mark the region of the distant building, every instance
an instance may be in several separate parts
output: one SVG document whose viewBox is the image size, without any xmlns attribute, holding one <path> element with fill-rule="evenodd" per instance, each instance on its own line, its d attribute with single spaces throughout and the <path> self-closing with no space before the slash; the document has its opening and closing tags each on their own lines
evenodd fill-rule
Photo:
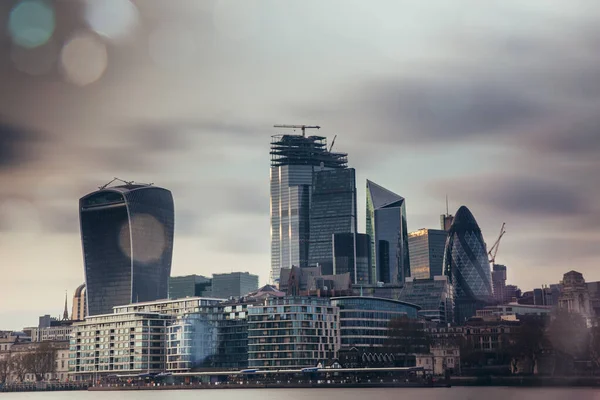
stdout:
<svg viewBox="0 0 600 400">
<path fill-rule="evenodd" d="M 169 299 L 176 299 L 188 297 L 212 297 L 211 288 L 211 279 L 200 275 L 189 275 L 185 276 L 169 277 Z"/>
<path fill-rule="evenodd" d="M 79 204 L 81 236 L 84 257 L 88 315 L 109 314 L 114 306 L 167 298 L 173 247 L 174 223 L 174 207 L 172 193 L 165 189 L 149 185 L 127 183 L 121 186 L 105 187 L 81 198 Z"/>
<path fill-rule="evenodd" d="M 352 294 L 352 286 L 350 273 L 334 275 L 324 275 L 320 266 L 316 267 L 312 267 L 302 268 L 294 267 L 290 269 L 282 269 L 279 289 L 289 296 L 303 296 L 332 297 Z"/>
<path fill-rule="evenodd" d="M 287 135 L 274 135 L 271 142 L 270 197 L 271 221 L 271 283 L 279 283 L 279 276 L 281 268 L 302 267 L 307 267 L 309 259 L 310 213 L 313 180 L 315 172 L 324 170 L 343 169 L 347 168 L 347 153 L 334 153 L 327 149 L 326 138 L 321 136 Z"/>
<path fill-rule="evenodd" d="M 417 279 L 428 279 L 437 276 L 443 275 L 443 259 L 447 236 L 447 232 L 442 230 L 426 229 L 422 229 L 408 234 L 408 244 L 410 260 L 411 277 Z"/>
<path fill-rule="evenodd" d="M 476 317 L 485 318 L 491 317 L 498 320 L 504 319 L 509 320 L 519 320 L 519 316 L 527 316 L 531 315 L 540 316 L 544 316 L 549 315 L 553 308 L 549 306 L 533 305 L 523 305 L 515 303 L 510 304 L 498 305 L 493 306 L 489 306 L 476 311 Z M 505 317 L 516 317 L 511 319 Z"/>
<path fill-rule="evenodd" d="M 35 342 L 21 342 L 17 343 L 5 354 L 0 353 L 0 360 L 4 357 L 11 357 L 12 360 L 18 360 L 22 357 L 29 354 L 43 352 L 49 354 L 49 359 L 44 358 L 42 362 L 50 361 L 53 365 L 52 372 L 47 372 L 36 376 L 29 368 L 23 377 L 23 382 L 37 382 L 39 377 L 46 382 L 52 381 L 64 383 L 69 381 L 68 373 L 69 351 L 69 341 L 53 341 L 43 343 Z M 21 383 L 14 369 L 8 372 L 7 383 Z"/>
<path fill-rule="evenodd" d="M 331 299 L 331 304 L 340 308 L 340 339 L 342 348 L 363 347 L 372 350 L 377 347 L 383 347 L 387 338 L 388 325 L 393 318 L 405 317 L 416 319 L 420 306 L 402 301 L 381 298 L 352 296 L 348 297 L 336 297 Z"/>
<path fill-rule="evenodd" d="M 59 320 L 48 315 L 39 316 L 39 323 L 37 327 L 26 328 L 30 333 L 32 343 L 33 342 L 58 341 L 69 341 L 72 330 L 73 321 L 69 320 Z"/>
<path fill-rule="evenodd" d="M 578 313 L 587 320 L 589 325 L 591 319 L 594 315 L 590 298 L 589 290 L 581 273 L 575 271 L 571 271 L 564 274 L 558 304 L 559 308 Z"/>
<path fill-rule="evenodd" d="M 309 266 L 321 265 L 325 274 L 333 274 L 333 261 L 332 240 L 333 234 L 344 233 L 356 233 L 357 218 L 355 170 L 351 168 L 318 171 L 314 173 L 313 188 L 310 210 L 310 224 Z"/>
<path fill-rule="evenodd" d="M 493 300 L 493 293 L 490 268 L 486 246 L 480 229 L 473 215 L 467 207 L 461 206 L 458 211 L 448 234 L 444 260 L 444 271 L 454 289 L 455 317 L 455 322 L 461 324 L 475 314 L 476 310 L 489 305 Z"/>
<path fill-rule="evenodd" d="M 333 275 L 337 275 L 349 273 L 352 283 L 356 285 L 367 284 L 372 283 L 371 256 L 370 246 L 371 244 L 370 238 L 367 234 L 349 233 L 335 233 L 333 236 Z"/>
<path fill-rule="evenodd" d="M 408 244 L 408 235 L 405 202 L 404 198 L 378 185 L 371 181 L 367 180 L 366 225 L 366 233 L 370 236 L 372 243 L 371 247 L 373 267 L 374 271 L 373 275 L 378 282 L 403 285 L 405 277 L 410 276 L 410 264 Z"/>
<path fill-rule="evenodd" d="M 460 367 L 460 348 L 456 345 L 431 345 L 429 354 L 420 354 L 416 355 L 416 367 L 423 367 L 427 373 L 438 376 L 443 376 L 448 369 L 453 374 L 459 371 Z"/>
<path fill-rule="evenodd" d="M 418 305 L 420 307 L 419 316 L 431 321 L 445 324 L 453 322 L 453 310 L 454 306 L 453 297 L 453 289 L 446 276 L 436 276 L 432 279 L 420 280 L 408 277 L 398 299 L 406 302 Z"/>
<path fill-rule="evenodd" d="M 340 322 L 339 307 L 331 306 L 328 299 L 300 297 L 268 298 L 263 305 L 255 305 L 248 309 L 248 354 L 249 368 L 272 369 L 293 369 L 317 366 L 319 360 L 332 360 L 337 358 L 340 345 Z"/>
<path fill-rule="evenodd" d="M 71 319 L 74 321 L 79 321 L 84 320 L 87 314 L 87 308 L 86 295 L 85 284 L 81 284 L 76 290 L 74 294 L 73 299 Z"/>
<path fill-rule="evenodd" d="M 596 317 L 600 317 L 600 282 L 596 281 L 597 282 L 588 282 L 586 283 L 590 297 L 592 308 Z"/>
<path fill-rule="evenodd" d="M 440 215 L 440 224 L 441 230 L 448 231 L 449 231 L 452 224 L 454 220 L 454 216 L 449 214 L 444 214 Z"/>
<path fill-rule="evenodd" d="M 492 275 L 492 280 L 494 299 L 500 304 L 504 304 L 510 301 L 510 299 L 507 295 L 506 290 L 507 270 L 506 266 L 498 264 L 493 264 Z"/>
<path fill-rule="evenodd" d="M 251 274 L 247 272 L 231 272 L 233 273 L 213 274 L 211 290 L 211 297 L 221 298 L 240 297 L 258 289 L 259 277 L 256 275 Z"/>
<path fill-rule="evenodd" d="M 170 372 L 187 372 L 193 369 L 212 367 L 217 345 L 217 323 L 213 320 L 214 314 L 200 313 L 193 313 L 177 316 L 175 321 L 174 321 L 166 327 L 166 370 Z"/>
</svg>

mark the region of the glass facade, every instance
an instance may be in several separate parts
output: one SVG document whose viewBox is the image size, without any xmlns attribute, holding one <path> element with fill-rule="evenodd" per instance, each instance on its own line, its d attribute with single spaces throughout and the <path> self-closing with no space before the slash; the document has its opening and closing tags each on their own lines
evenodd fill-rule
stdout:
<svg viewBox="0 0 600 400">
<path fill-rule="evenodd" d="M 333 262 L 332 239 L 334 233 L 352 233 L 356 232 L 357 219 L 355 172 L 353 168 L 326 171 L 319 171 L 314 174 L 313 189 L 310 211 L 310 228 L 309 265 L 313 266 L 318 264 L 322 266 L 324 275 L 333 273 Z"/>
<path fill-rule="evenodd" d="M 340 308 L 340 334 L 341 348 L 362 347 L 382 347 L 387 339 L 388 325 L 390 320 L 404 316 L 416 319 L 419 308 L 419 306 L 401 301 L 388 299 L 368 297 L 337 297 L 330 300 L 332 305 Z"/>
<path fill-rule="evenodd" d="M 320 136 L 284 135 L 272 136 L 271 147 L 270 194 L 271 235 L 271 269 L 270 280 L 274 283 L 278 283 L 281 268 L 289 268 L 293 266 L 308 267 L 310 226 L 310 211 L 313 177 L 315 171 L 347 168 L 347 153 L 333 153 L 327 150 L 326 138 Z"/>
<path fill-rule="evenodd" d="M 448 238 L 445 251 L 444 262 L 444 273 L 448 278 L 454 289 L 455 313 L 455 322 L 460 323 L 473 316 L 478 308 L 483 308 L 493 300 L 493 293 L 490 267 L 485 243 L 480 229 L 473 215 L 467 207 L 461 206 L 457 213 L 448 234 Z"/>
<path fill-rule="evenodd" d="M 367 192 L 366 233 L 371 237 L 371 243 L 373 276 L 380 282 L 402 285 L 405 277 L 410 276 L 410 263 L 408 243 L 408 235 L 405 205 L 405 199 L 398 195 L 372 182 L 367 179 Z"/>
<path fill-rule="evenodd" d="M 204 296 L 207 297 L 211 295 L 210 291 L 211 279 L 200 275 L 190 275 L 186 276 L 169 277 L 169 299 L 178 299 L 188 297 Z"/>
<path fill-rule="evenodd" d="M 270 369 L 315 367 L 320 360 L 331 360 L 337 358 L 339 347 L 339 308 L 330 305 L 329 299 L 301 297 L 269 298 L 265 304 L 248 307 L 248 356 L 250 368 Z"/>
<path fill-rule="evenodd" d="M 426 229 L 422 229 L 418 231 L 409 233 L 408 238 L 408 242 L 411 276 L 416 279 L 427 279 L 443 275 L 443 260 L 445 247 L 447 236 L 447 232 L 442 230 Z"/>
<path fill-rule="evenodd" d="M 231 297 L 240 297 L 245 295 L 258 289 L 259 277 L 256 275 L 251 274 L 247 272 L 232 272 L 234 273 L 218 274 L 213 274 L 212 283 L 212 297 L 227 299 Z"/>
<path fill-rule="evenodd" d="M 194 368 L 205 368 L 212 367 L 217 345 L 217 330 L 215 322 L 209 319 L 207 315 L 196 313 L 181 316 L 168 327 L 167 336 L 167 347 L 166 368 L 170 371 L 187 371 Z"/>
<path fill-rule="evenodd" d="M 371 255 L 370 246 L 371 242 L 369 236 L 365 234 L 349 233 L 335 233 L 333 236 L 333 274 L 338 275 L 346 273 L 350 273 L 352 284 L 359 285 L 372 283 L 371 270 Z"/>
<path fill-rule="evenodd" d="M 398 299 L 420 306 L 419 316 L 428 320 L 441 323 L 452 323 L 454 320 L 454 312 L 453 289 L 446 276 L 438 276 L 429 279 L 419 280 L 413 278 L 407 279 Z"/>
<path fill-rule="evenodd" d="M 168 280 L 171 268 L 174 226 L 174 207 L 171 192 L 165 189 L 144 185 L 127 185 L 108 188 L 90 194 L 80 199 L 80 220 L 85 269 L 88 315 L 95 315 L 111 313 L 112 307 L 140 301 L 149 301 L 168 298 Z"/>
</svg>

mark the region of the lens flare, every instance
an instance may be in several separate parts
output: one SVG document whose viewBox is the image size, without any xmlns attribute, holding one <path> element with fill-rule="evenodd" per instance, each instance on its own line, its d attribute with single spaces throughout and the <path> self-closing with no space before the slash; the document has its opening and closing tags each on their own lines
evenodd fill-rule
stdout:
<svg viewBox="0 0 600 400">
<path fill-rule="evenodd" d="M 38 47 L 46 43 L 52 37 L 55 27 L 55 16 L 54 11 L 51 5 L 45 1 L 39 0 L 24 0 L 17 3 L 10 12 L 8 23 L 8 31 L 13 43 L 19 46 L 30 49 Z"/>
<path fill-rule="evenodd" d="M 97 36 L 90 33 L 78 33 L 63 47 L 60 58 L 60 64 L 61 70 L 66 80 L 77 85 L 82 86 L 88 85 L 100 79 L 106 70 L 108 62 L 108 56 L 106 47 Z"/>
<path fill-rule="evenodd" d="M 135 29 L 140 21 L 139 12 L 136 6 L 129 0 L 86 0 L 84 12 L 84 17 L 90 28 L 98 34 L 109 39 L 117 41 L 127 38 Z"/>
<path fill-rule="evenodd" d="M 164 227 L 156 218 L 148 214 L 141 214 L 132 216 L 130 223 L 125 223 L 121 228 L 119 236 L 119 245 L 122 251 L 127 257 L 132 258 L 132 249 L 133 251 L 133 261 L 147 264 L 159 260 L 167 247 L 167 239 Z M 133 244 L 130 240 L 130 230 L 133 237 Z"/>
</svg>

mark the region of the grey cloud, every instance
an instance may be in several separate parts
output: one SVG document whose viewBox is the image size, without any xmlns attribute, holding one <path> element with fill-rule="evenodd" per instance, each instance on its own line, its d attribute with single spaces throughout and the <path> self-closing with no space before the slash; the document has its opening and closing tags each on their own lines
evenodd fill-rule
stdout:
<svg viewBox="0 0 600 400">
<path fill-rule="evenodd" d="M 18 167 L 22 166 L 35 158 L 34 151 L 38 143 L 44 140 L 42 135 L 38 132 L 6 123 L 0 122 L 0 169 L 12 167 Z"/>
</svg>

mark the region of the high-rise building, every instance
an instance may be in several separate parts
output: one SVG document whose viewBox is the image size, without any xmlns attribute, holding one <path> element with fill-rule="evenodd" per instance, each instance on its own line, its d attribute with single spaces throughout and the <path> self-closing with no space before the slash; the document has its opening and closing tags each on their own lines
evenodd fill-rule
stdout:
<svg viewBox="0 0 600 400">
<path fill-rule="evenodd" d="M 256 275 L 251 274 L 247 272 L 232 272 L 234 273 L 213 274 L 211 296 L 217 298 L 222 298 L 227 299 L 231 297 L 240 297 L 245 295 L 258 289 L 259 277 Z"/>
<path fill-rule="evenodd" d="M 476 309 L 488 306 L 493 299 L 493 292 L 491 278 L 491 272 L 485 243 L 480 229 L 473 215 L 467 207 L 461 206 L 458 211 L 450 229 L 445 251 L 444 264 L 444 273 L 448 278 L 454 289 L 455 319 L 456 323 L 462 323 L 467 319 L 475 315 Z"/>
<path fill-rule="evenodd" d="M 310 208 L 309 265 L 313 266 L 318 264 L 322 266 L 324 274 L 333 274 L 333 266 L 332 238 L 335 233 L 354 233 L 357 229 L 357 218 L 355 171 L 353 168 L 337 169 L 325 171 L 319 171 L 314 174 L 312 199 Z"/>
<path fill-rule="evenodd" d="M 506 291 L 507 270 L 506 266 L 498 264 L 493 264 L 492 269 L 492 283 L 493 287 L 494 299 L 500 304 L 505 304 L 511 300 Z"/>
<path fill-rule="evenodd" d="M 408 235 L 406 217 L 405 202 L 404 198 L 372 182 L 367 179 L 367 195 L 366 232 L 370 237 L 372 242 L 371 246 L 373 267 L 373 276 L 380 282 L 402 285 L 405 277 L 410 276 L 410 266 L 408 244 Z"/>
<path fill-rule="evenodd" d="M 453 289 L 446 276 L 436 276 L 429 279 L 423 279 L 407 278 L 404 286 L 398 298 L 403 301 L 417 305 L 421 308 L 418 313 L 419 317 L 435 322 L 444 324 L 453 322 L 454 308 L 453 293 Z"/>
<path fill-rule="evenodd" d="M 87 314 L 86 292 L 85 288 L 85 284 L 81 284 L 76 290 L 73 297 L 72 312 L 71 319 L 74 321 L 80 321 L 84 320 Z"/>
<path fill-rule="evenodd" d="M 317 136 L 291 135 L 277 135 L 272 137 L 271 147 L 270 192 L 271 234 L 271 268 L 270 281 L 277 284 L 281 268 L 289 268 L 293 266 L 304 267 L 308 266 L 308 255 L 310 229 L 309 224 L 313 177 L 315 171 L 338 169 L 343 169 L 347 167 L 347 153 L 334 153 L 328 150 L 325 137 Z"/>
<path fill-rule="evenodd" d="M 440 215 L 440 224 L 441 230 L 448 231 L 449 231 L 452 224 L 454 220 L 454 216 L 449 214 L 444 214 Z"/>
<path fill-rule="evenodd" d="M 365 234 L 353 233 L 335 233 L 333 237 L 333 275 L 340 275 L 346 273 L 350 274 L 352 284 L 359 285 L 373 283 L 371 275 L 372 271 L 371 264 L 371 251 L 370 247 L 371 243 L 369 236 Z"/>
<path fill-rule="evenodd" d="M 200 275 L 189 275 L 185 276 L 169 277 L 169 299 L 176 299 L 188 297 L 208 297 L 212 296 L 211 291 L 211 279 Z"/>
<path fill-rule="evenodd" d="M 87 300 L 87 316 L 106 314 L 112 312 L 112 307 L 130 303 L 166 299 L 168 294 L 168 280 L 171 268 L 174 228 L 174 206 L 171 192 L 162 188 L 141 184 L 127 183 L 119 186 L 105 187 L 80 199 L 80 223 L 85 269 Z"/>
<path fill-rule="evenodd" d="M 444 252 L 447 236 L 447 232 L 443 230 L 427 229 L 422 229 L 408 234 L 408 244 L 411 272 L 410 276 L 416 279 L 428 279 L 437 276 L 443 275 L 443 260 Z"/>
</svg>

